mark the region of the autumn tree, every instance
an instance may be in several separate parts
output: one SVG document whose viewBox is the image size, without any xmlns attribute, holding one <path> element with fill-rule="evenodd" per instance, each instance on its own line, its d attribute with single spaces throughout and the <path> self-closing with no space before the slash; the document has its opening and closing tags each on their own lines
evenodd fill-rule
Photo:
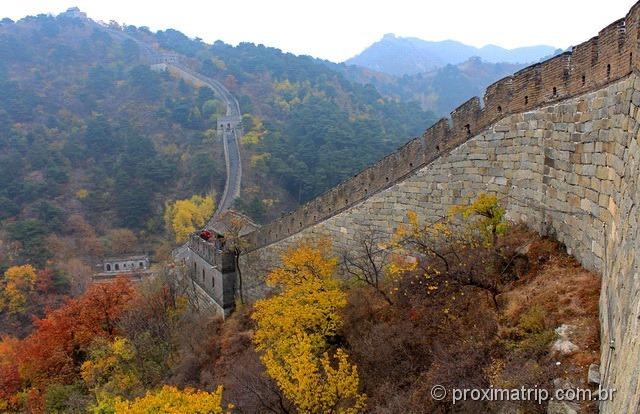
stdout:
<svg viewBox="0 0 640 414">
<path fill-rule="evenodd" d="M 35 290 L 37 278 L 36 269 L 30 265 L 23 265 L 21 266 L 14 266 L 5 271 L 4 276 L 4 288 L 0 293 L 0 311 L 5 310 L 10 313 L 21 313 L 25 311 L 25 305 L 29 294 Z"/>
<path fill-rule="evenodd" d="M 384 284 L 385 277 L 392 254 L 390 247 L 385 239 L 380 233 L 370 230 L 362 233 L 356 239 L 356 248 L 344 249 L 341 254 L 341 260 L 342 269 L 345 274 L 367 285 L 375 290 L 388 304 L 392 304 L 391 298 Z"/>
<path fill-rule="evenodd" d="M 330 243 L 325 239 L 315 243 L 305 242 L 294 248 L 289 249 L 282 257 L 282 265 L 271 272 L 267 278 L 268 285 L 279 288 L 280 293 L 256 303 L 253 317 L 257 325 L 254 338 L 257 350 L 262 352 L 261 360 L 265 366 L 267 374 L 275 380 L 285 397 L 293 403 L 301 412 L 314 413 L 336 412 L 341 413 L 356 413 L 364 408 L 366 396 L 359 392 L 359 379 L 356 366 L 349 363 L 346 352 L 340 348 L 332 348 L 329 343 L 338 336 L 342 323 L 340 311 L 346 304 L 346 297 L 334 275 L 338 259 L 330 255 Z"/>
<path fill-rule="evenodd" d="M 196 390 L 189 388 L 183 390 L 170 386 L 163 386 L 160 390 L 148 393 L 143 397 L 138 398 L 132 401 L 124 401 L 120 400 L 115 403 L 115 412 L 118 414 L 137 414 L 160 413 L 187 414 L 217 414 L 230 413 L 232 406 L 225 408 L 222 407 L 222 394 L 223 390 L 221 386 L 211 393 L 204 391 Z"/>
<path fill-rule="evenodd" d="M 398 227 L 390 242 L 395 251 L 396 259 L 389 267 L 389 274 L 400 277 L 404 274 L 419 268 L 424 278 L 425 285 L 435 293 L 443 284 L 455 283 L 460 286 L 471 286 L 489 291 L 494 304 L 497 308 L 497 297 L 501 281 L 495 278 L 489 277 L 500 263 L 501 257 L 494 248 L 498 235 L 505 233 L 508 227 L 504 209 L 495 196 L 482 193 L 468 205 L 455 206 L 451 208 L 448 215 L 436 221 L 422 221 L 414 211 L 407 211 L 407 224 Z"/>
<path fill-rule="evenodd" d="M 125 228 L 115 228 L 108 231 L 105 238 L 106 249 L 113 254 L 118 254 L 129 253 L 136 248 L 138 241 L 137 237 L 132 230 Z"/>
<path fill-rule="evenodd" d="M 16 362 L 20 341 L 16 338 L 7 336 L 0 338 L 0 410 L 2 412 L 17 408 L 19 398 L 17 394 L 21 387 L 22 383 Z"/>
<path fill-rule="evenodd" d="M 93 391 L 98 401 L 113 396 L 121 396 L 125 398 L 129 398 L 142 389 L 142 381 L 136 366 L 137 355 L 135 350 L 127 338 L 117 337 L 111 341 L 101 338 L 90 347 L 88 359 L 81 365 L 81 376 L 88 388 Z"/>
<path fill-rule="evenodd" d="M 181 243 L 185 241 L 190 233 L 203 226 L 212 215 L 215 208 L 215 204 L 212 195 L 207 196 L 193 195 L 190 199 L 178 200 L 172 203 L 166 205 L 164 217 L 166 228 L 174 234 L 176 243 Z"/>
<path fill-rule="evenodd" d="M 467 221 L 467 226 L 473 231 L 478 232 L 481 236 L 484 243 L 489 246 L 495 246 L 498 235 L 504 234 L 508 228 L 508 223 L 506 219 L 504 207 L 500 205 L 496 196 L 492 194 L 480 193 L 474 201 L 468 205 L 453 206 L 448 215 L 453 217 L 460 216 Z"/>
<path fill-rule="evenodd" d="M 135 293 L 132 283 L 124 278 L 119 278 L 108 284 L 93 285 L 82 297 L 71 299 L 62 307 L 51 312 L 43 319 L 36 319 L 34 332 L 21 342 L 16 359 L 22 381 L 29 386 L 29 390 L 42 398 L 44 390 L 50 383 L 71 384 L 79 380 L 79 370 L 92 343 L 98 338 L 114 338 L 118 332 L 116 327 L 118 318 L 128 307 Z"/>
</svg>

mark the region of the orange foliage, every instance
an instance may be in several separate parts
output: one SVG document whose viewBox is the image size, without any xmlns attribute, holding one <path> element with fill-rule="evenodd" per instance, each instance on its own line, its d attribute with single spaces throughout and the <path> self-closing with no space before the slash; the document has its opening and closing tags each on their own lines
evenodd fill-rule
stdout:
<svg viewBox="0 0 640 414">
<path fill-rule="evenodd" d="M 97 338 L 112 338 L 117 334 L 116 323 L 118 318 L 129 306 L 135 295 L 134 287 L 128 279 L 119 277 L 113 283 L 92 285 L 82 297 L 69 300 L 64 306 L 51 312 L 43 319 L 35 319 L 35 331 L 22 341 L 4 339 L 0 344 L 0 377 L 6 370 L 9 374 L 18 372 L 22 384 L 29 384 L 28 400 L 32 411 L 38 411 L 41 404 L 43 390 L 51 383 L 70 384 L 79 378 L 79 369 L 89 345 Z M 15 381 L 0 381 L 0 396 L 15 392 Z M 3 364 L 5 360 L 13 363 Z"/>
<path fill-rule="evenodd" d="M 17 365 L 15 363 L 18 347 L 20 341 L 13 337 L 3 337 L 0 341 L 0 411 L 13 406 L 15 404 L 14 395 L 19 391 L 20 385 L 20 379 Z"/>
</svg>

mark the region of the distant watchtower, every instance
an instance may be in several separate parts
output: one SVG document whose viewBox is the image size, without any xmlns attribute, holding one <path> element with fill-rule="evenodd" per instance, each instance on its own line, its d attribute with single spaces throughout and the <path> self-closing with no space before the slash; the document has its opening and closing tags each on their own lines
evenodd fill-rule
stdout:
<svg viewBox="0 0 640 414">
<path fill-rule="evenodd" d="M 238 116 L 223 116 L 218 118 L 217 125 L 217 129 L 219 132 L 235 130 L 241 123 L 241 118 Z"/>
<path fill-rule="evenodd" d="M 131 280 L 135 281 L 139 281 L 153 274 L 150 269 L 150 261 L 148 255 L 132 255 L 128 256 L 108 257 L 103 259 L 96 267 L 97 272 L 93 275 L 92 280 L 95 283 L 107 282 L 112 280 L 119 276 L 125 276 Z"/>
<path fill-rule="evenodd" d="M 87 19 L 87 14 L 83 12 L 77 7 L 72 7 L 65 10 L 67 11 L 61 14 L 61 15 L 65 17 L 71 18 L 82 19 Z"/>
</svg>

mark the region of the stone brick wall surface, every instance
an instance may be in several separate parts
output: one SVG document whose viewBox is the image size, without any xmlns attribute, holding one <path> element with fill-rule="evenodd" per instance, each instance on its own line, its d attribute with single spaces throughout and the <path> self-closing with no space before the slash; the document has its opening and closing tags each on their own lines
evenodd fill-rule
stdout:
<svg viewBox="0 0 640 414">
<path fill-rule="evenodd" d="M 405 221 L 407 210 L 414 210 L 420 217 L 435 219 L 444 215 L 451 206 L 468 202 L 480 192 L 497 193 L 512 220 L 523 222 L 542 233 L 553 233 L 584 266 L 602 273 L 603 281 L 600 308 L 602 348 L 601 373 L 604 385 L 618 390 L 614 401 L 601 404 L 602 411 L 610 413 L 637 412 L 640 395 L 638 379 L 640 372 L 640 276 L 637 270 L 640 240 L 637 209 L 640 204 L 638 127 L 640 118 L 640 77 L 632 73 L 597 90 L 504 117 L 456 147 L 440 151 L 437 157 L 407 175 L 403 179 L 317 223 L 304 227 L 285 238 L 249 252 L 241 258 L 245 291 L 249 298 L 258 298 L 266 292 L 264 277 L 284 249 L 303 238 L 330 235 L 337 250 L 353 248 L 358 235 L 373 229 L 389 236 L 399 224 Z"/>
</svg>

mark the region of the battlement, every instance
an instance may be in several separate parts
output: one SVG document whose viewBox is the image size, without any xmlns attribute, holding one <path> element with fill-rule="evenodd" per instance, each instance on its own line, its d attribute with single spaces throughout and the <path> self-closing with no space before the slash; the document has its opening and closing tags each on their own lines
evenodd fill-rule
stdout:
<svg viewBox="0 0 640 414">
<path fill-rule="evenodd" d="M 293 211 L 246 236 L 254 250 L 290 236 L 309 226 L 316 224 L 360 202 L 374 194 L 387 188 L 479 133 L 500 119 L 512 114 L 530 111 L 541 106 L 599 89 L 630 74 L 640 67 L 639 35 L 640 1 L 631 8 L 625 17 L 614 22 L 601 30 L 598 35 L 574 47 L 569 51 L 523 69 L 490 85 L 482 98 L 474 97 L 452 111 L 449 118 L 443 118 L 430 127 L 421 137 L 415 138 L 391 154 L 342 183 Z"/>
</svg>

